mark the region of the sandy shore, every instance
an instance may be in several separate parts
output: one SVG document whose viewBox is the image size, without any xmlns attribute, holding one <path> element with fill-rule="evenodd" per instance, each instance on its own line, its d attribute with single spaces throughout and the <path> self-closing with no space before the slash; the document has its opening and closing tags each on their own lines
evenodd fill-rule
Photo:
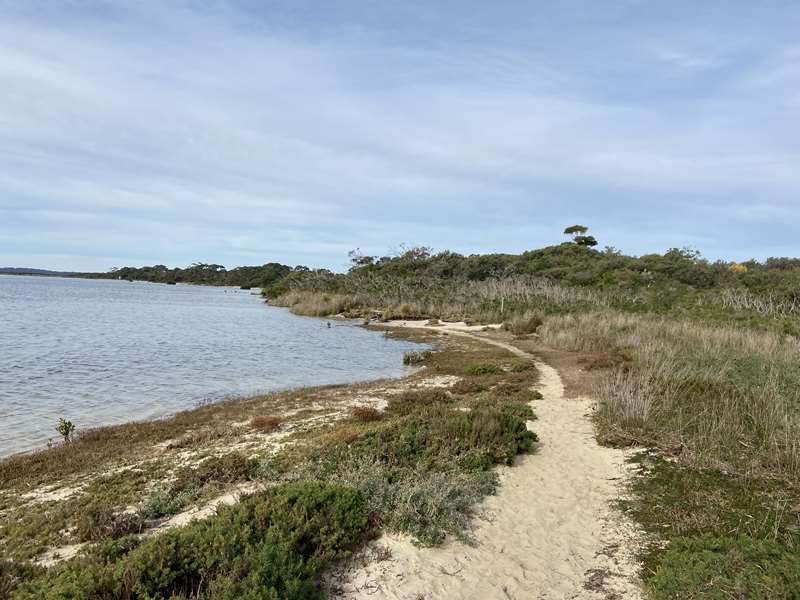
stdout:
<svg viewBox="0 0 800 600">
<path fill-rule="evenodd" d="M 598 446 L 590 419 L 592 404 L 591 399 L 565 400 L 561 378 L 555 369 L 508 343 L 481 336 L 482 340 L 537 362 L 543 399 L 533 404 L 538 417 L 534 427 L 542 440 L 535 454 L 519 457 L 516 466 L 500 470 L 501 486 L 496 496 L 488 498 L 482 507 L 484 518 L 476 525 L 474 547 L 453 541 L 440 548 L 419 548 L 400 536 L 386 536 L 372 545 L 383 547 L 384 560 L 353 567 L 342 577 L 339 597 L 350 599 L 447 599 L 464 598 L 487 599 L 635 599 L 641 597 L 633 551 L 636 545 L 635 527 L 610 505 L 619 495 L 627 474 L 623 451 Z M 435 328 L 456 335 L 476 336 L 483 327 L 469 327 L 463 324 L 449 324 Z M 391 327 L 420 327 L 419 322 L 390 322 Z"/>
</svg>

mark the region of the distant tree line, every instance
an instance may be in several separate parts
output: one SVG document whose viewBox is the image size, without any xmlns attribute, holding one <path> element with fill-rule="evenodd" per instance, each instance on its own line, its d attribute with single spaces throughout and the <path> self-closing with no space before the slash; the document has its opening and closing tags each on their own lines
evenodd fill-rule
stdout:
<svg viewBox="0 0 800 600">
<path fill-rule="evenodd" d="M 235 286 L 249 288 L 254 287 L 263 288 L 274 284 L 284 277 L 296 270 L 303 270 L 307 267 L 292 267 L 273 262 L 258 266 L 243 266 L 228 270 L 222 265 L 197 262 L 185 268 L 170 268 L 164 265 L 113 268 L 106 273 L 84 273 L 77 275 L 81 277 L 143 281 L 168 284 L 179 283 L 187 283 L 203 285 Z"/>
</svg>

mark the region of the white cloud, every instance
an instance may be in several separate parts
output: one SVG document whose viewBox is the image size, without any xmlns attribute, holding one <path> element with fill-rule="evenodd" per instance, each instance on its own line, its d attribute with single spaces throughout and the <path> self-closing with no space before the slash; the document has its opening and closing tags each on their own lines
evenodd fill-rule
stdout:
<svg viewBox="0 0 800 600">
<path fill-rule="evenodd" d="M 11 10 L 0 22 L 0 196 L 0 262 L 22 262 L 37 266 L 106 268 L 109 256 L 119 262 L 212 260 L 230 265 L 271 260 L 342 265 L 344 249 L 358 246 L 378 254 L 403 241 L 469 250 L 517 250 L 553 241 L 566 221 L 583 220 L 622 239 L 603 240 L 631 251 L 652 251 L 655 238 L 642 224 L 669 228 L 665 239 L 698 239 L 721 252 L 746 252 L 760 257 L 769 233 L 748 227 L 754 211 L 724 211 L 726 205 L 758 198 L 758 214 L 800 219 L 797 120 L 786 120 L 787 98 L 796 93 L 791 44 L 764 40 L 764 58 L 739 63 L 740 53 L 760 48 L 751 31 L 746 43 L 732 43 L 737 31 L 706 23 L 701 35 L 687 36 L 680 25 L 641 22 L 641 34 L 629 25 L 640 6 L 623 2 L 603 23 L 617 32 L 624 21 L 626 37 L 603 36 L 603 71 L 593 71 L 600 18 L 552 19 L 570 30 L 555 33 L 545 19 L 532 19 L 529 31 L 508 20 L 508 31 L 470 21 L 461 25 L 456 7 L 427 7 L 421 17 L 409 9 L 386 15 L 385 25 L 352 12 L 326 29 L 303 12 L 284 22 L 268 11 L 254 15 L 224 2 L 208 13 L 168 3 L 114 4 L 111 13 Z M 727 243 L 725 229 L 710 239 L 695 205 L 722 212 L 728 231 L 746 232 Z M 421 38 L 419 30 L 442 23 L 441 39 Z M 779 120 L 764 113 L 777 103 L 784 112 Z M 683 212 L 672 209 L 676 198 L 685 204 Z M 630 223 L 631 232 L 619 231 L 619 222 Z M 631 47 L 645 50 L 641 58 L 631 55 Z M 43 264 L 55 255 L 65 263 Z"/>
</svg>

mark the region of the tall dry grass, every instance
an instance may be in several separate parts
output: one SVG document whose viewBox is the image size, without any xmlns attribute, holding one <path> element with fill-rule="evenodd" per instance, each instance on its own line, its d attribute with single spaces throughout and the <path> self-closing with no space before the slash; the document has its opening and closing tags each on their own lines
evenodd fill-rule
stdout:
<svg viewBox="0 0 800 600">
<path fill-rule="evenodd" d="M 615 349 L 632 358 L 632 363 L 618 368 L 601 381 L 596 392 L 601 404 L 597 415 L 604 430 L 636 441 L 683 449 L 687 458 L 699 466 L 713 466 L 744 473 L 768 472 L 794 477 L 800 476 L 800 343 L 794 338 L 774 333 L 727 327 L 711 327 L 692 322 L 599 311 L 594 313 L 551 316 L 539 330 L 542 340 L 549 345 L 570 350 L 589 351 Z"/>
<path fill-rule="evenodd" d="M 288 307 L 294 314 L 320 317 L 340 314 L 360 307 L 358 300 L 352 295 L 325 293 L 303 290 L 292 290 L 274 299 L 270 300 L 270 304 L 283 307 Z"/>
<path fill-rule="evenodd" d="M 340 312 L 344 309 L 377 309 L 392 317 L 442 318 L 450 320 L 467 318 L 483 322 L 498 322 L 536 310 L 543 311 L 606 308 L 619 300 L 613 294 L 598 290 L 564 285 L 542 278 L 521 276 L 479 281 L 414 277 L 399 278 L 368 274 L 351 274 L 346 277 L 328 275 L 310 274 L 300 289 L 292 290 L 271 301 L 275 305 L 290 307 L 294 313 L 318 316 Z"/>
<path fill-rule="evenodd" d="M 790 299 L 782 298 L 771 295 L 761 295 L 755 294 L 746 289 L 737 289 L 727 288 L 720 291 L 713 300 L 725 309 L 734 310 L 751 311 L 769 317 L 789 317 L 800 313 L 800 299 L 796 298 Z"/>
</svg>

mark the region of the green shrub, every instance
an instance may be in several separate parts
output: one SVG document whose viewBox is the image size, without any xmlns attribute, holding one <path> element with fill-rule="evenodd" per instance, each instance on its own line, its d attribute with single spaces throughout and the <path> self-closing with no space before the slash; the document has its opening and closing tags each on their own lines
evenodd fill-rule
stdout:
<svg viewBox="0 0 800 600">
<path fill-rule="evenodd" d="M 528 371 L 534 369 L 535 367 L 533 363 L 529 361 L 515 361 L 512 365 L 510 369 L 512 373 L 520 373 Z"/>
<path fill-rule="evenodd" d="M 510 409 L 487 406 L 465 412 L 445 403 L 408 404 L 409 411 L 389 422 L 377 423 L 349 444 L 338 443 L 321 448 L 304 466 L 282 473 L 288 480 L 322 480 L 354 487 L 360 491 L 368 504 L 370 511 L 378 516 L 383 528 L 412 535 L 418 543 L 427 545 L 438 544 L 449 534 L 463 539 L 474 505 L 496 488 L 496 474 L 490 469 L 497 463 L 509 464 L 515 455 L 532 449 L 536 436 L 527 430 L 524 419 Z M 280 476 L 273 468 L 266 468 L 270 476 Z"/>
<path fill-rule="evenodd" d="M 727 600 L 731 598 L 754 600 L 766 600 L 800 598 L 800 552 L 769 540 L 757 540 L 747 536 L 729 537 L 704 536 L 675 539 L 665 553 L 655 573 L 648 581 L 648 586 L 655 600 L 681 600 L 687 598 L 714 600 Z"/>
<path fill-rule="evenodd" d="M 43 573 L 44 569 L 29 563 L 16 562 L 0 559 L 0 600 L 4 600 L 10 597 L 12 592 L 23 583 Z"/>
<path fill-rule="evenodd" d="M 105 561 L 91 555 L 72 560 L 20 586 L 11 596 L 15 600 L 49 600 L 73 598 L 149 600 L 175 598 L 193 598 L 205 600 L 305 599 L 322 598 L 314 580 L 325 567 L 365 540 L 371 524 L 362 495 L 354 490 L 340 486 L 307 482 L 278 486 L 233 506 L 219 508 L 217 515 L 148 539 L 115 560 Z"/>
<path fill-rule="evenodd" d="M 149 493 L 138 513 L 145 519 L 152 520 L 173 515 L 179 512 L 186 506 L 198 498 L 200 491 L 198 488 L 188 489 L 184 489 L 179 492 L 173 492 L 169 487 L 157 487 Z"/>
<path fill-rule="evenodd" d="M 498 374 L 502 372 L 502 369 L 496 365 L 489 363 L 478 363 L 466 366 L 463 372 L 467 375 L 471 375 L 475 376 L 479 375 Z"/>
<path fill-rule="evenodd" d="M 71 421 L 60 418 L 57 425 L 55 429 L 57 433 L 62 436 L 64 442 L 67 443 L 71 441 L 75 430 L 75 425 Z"/>
</svg>

